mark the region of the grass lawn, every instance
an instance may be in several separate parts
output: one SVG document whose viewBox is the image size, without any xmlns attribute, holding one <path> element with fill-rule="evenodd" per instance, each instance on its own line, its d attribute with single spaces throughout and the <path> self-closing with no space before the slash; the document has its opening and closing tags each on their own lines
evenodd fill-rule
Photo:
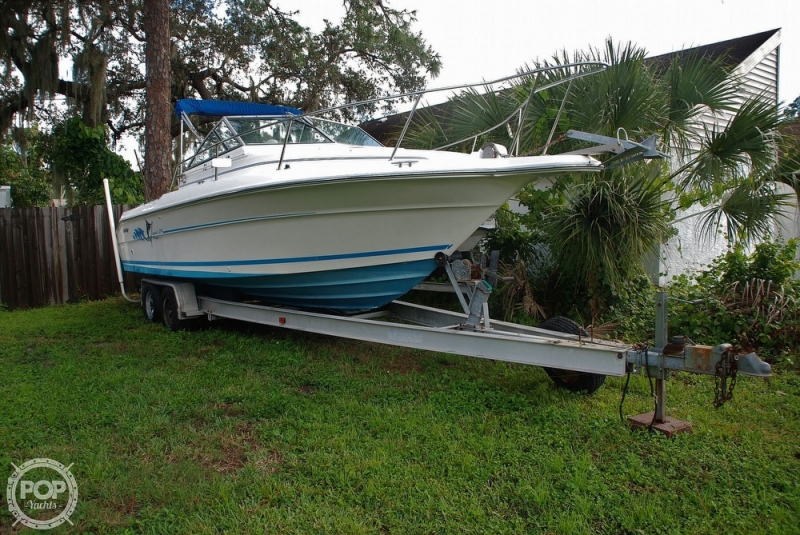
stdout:
<svg viewBox="0 0 800 535">
<path fill-rule="evenodd" d="M 79 502 L 71 521 L 53 532 L 146 533 L 686 533 L 800 533 L 800 374 L 780 368 L 771 382 L 740 376 L 732 401 L 719 410 L 712 408 L 713 378 L 676 373 L 668 386 L 668 414 L 694 423 L 694 433 L 669 440 L 644 432 L 631 432 L 618 418 L 623 379 L 611 378 L 594 396 L 577 395 L 555 388 L 541 369 L 222 322 L 203 330 L 176 333 L 144 322 L 139 308 L 113 298 L 105 301 L 16 312 L 0 311 L 0 477 L 3 483 L 17 465 L 35 457 L 48 457 L 71 466 L 79 487 Z M 633 376 L 624 408 L 626 416 L 653 410 L 647 379 Z M 6 487 L 1 484 L 0 534 L 19 530 L 5 504 Z"/>
</svg>

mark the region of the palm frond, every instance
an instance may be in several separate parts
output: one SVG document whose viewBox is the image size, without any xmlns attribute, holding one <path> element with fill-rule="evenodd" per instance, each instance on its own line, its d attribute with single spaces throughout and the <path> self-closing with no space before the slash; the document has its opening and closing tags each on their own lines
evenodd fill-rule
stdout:
<svg viewBox="0 0 800 535">
<path fill-rule="evenodd" d="M 638 165 L 636 170 L 605 172 L 600 175 L 575 184 L 567 190 L 567 203 L 547 217 L 546 224 L 553 240 L 553 249 L 560 254 L 561 261 L 576 267 L 577 271 L 585 277 L 602 275 L 615 286 L 625 279 L 654 247 L 670 234 L 670 219 L 667 215 L 668 204 L 663 195 L 669 188 L 669 184 L 657 165 Z"/>
<path fill-rule="evenodd" d="M 739 82 L 728 74 L 722 58 L 713 59 L 694 53 L 687 56 L 679 54 L 674 56 L 660 77 L 665 93 L 666 114 L 661 139 L 668 144 L 669 148 L 680 151 L 687 151 L 698 139 L 695 130 L 702 114 L 708 111 L 715 112 L 723 111 L 736 112 Z"/>
<path fill-rule="evenodd" d="M 800 199 L 800 139 L 792 135 L 777 136 L 778 148 L 778 163 L 770 169 L 770 179 L 790 186 L 795 192 L 796 196 Z"/>
<path fill-rule="evenodd" d="M 512 117 L 515 109 L 521 104 L 507 92 L 495 92 L 486 87 L 483 93 L 473 89 L 462 92 L 454 101 L 454 113 L 449 126 L 449 133 L 453 139 L 467 138 L 494 127 Z M 486 135 L 495 142 L 508 145 L 513 137 L 513 132 L 508 128 L 498 128 Z"/>
<path fill-rule="evenodd" d="M 450 140 L 445 132 L 442 128 L 437 116 L 429 110 L 424 109 L 417 112 L 417 116 L 406 133 L 403 140 L 403 146 L 408 148 L 423 149 L 431 149 L 448 144 Z M 399 136 L 399 130 L 396 135 Z"/>
<path fill-rule="evenodd" d="M 698 229 L 700 236 L 709 241 L 713 241 L 722 227 L 726 228 L 726 237 L 730 243 L 750 243 L 768 236 L 771 232 L 776 218 L 791 202 L 790 195 L 779 193 L 771 182 L 762 180 L 749 180 L 741 183 L 725 192 L 719 204 L 701 213 Z"/>
<path fill-rule="evenodd" d="M 645 50 L 634 46 L 630 43 L 617 46 L 609 39 L 603 50 L 592 49 L 585 59 L 604 61 L 610 64 L 609 68 L 595 75 L 577 80 L 570 99 L 570 112 L 576 129 L 607 135 L 616 135 L 618 128 L 623 128 L 632 136 L 638 133 L 647 131 L 652 132 L 658 120 L 660 110 L 658 104 L 660 93 L 658 85 L 644 64 Z"/>
<path fill-rule="evenodd" d="M 747 101 L 724 127 L 710 126 L 705 128 L 701 147 L 693 159 L 672 174 L 677 178 L 681 191 L 696 189 L 703 191 L 712 190 L 751 173 L 759 174 L 764 172 L 776 162 L 776 149 L 774 133 L 780 123 L 775 105 L 766 99 L 757 97 Z"/>
</svg>

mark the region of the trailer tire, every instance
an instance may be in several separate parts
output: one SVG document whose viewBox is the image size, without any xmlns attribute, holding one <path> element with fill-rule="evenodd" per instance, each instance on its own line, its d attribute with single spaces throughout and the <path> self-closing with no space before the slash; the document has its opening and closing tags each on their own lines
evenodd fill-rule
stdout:
<svg viewBox="0 0 800 535">
<path fill-rule="evenodd" d="M 573 392 L 585 392 L 588 394 L 592 394 L 604 384 L 606 376 L 601 374 L 574 371 L 543 367 L 544 370 L 554 383 L 559 387 L 564 388 Z M 589 338 L 589 333 L 574 321 L 564 317 L 555 317 L 549 319 L 539 326 L 539 328 L 562 333 L 578 335 Z"/>
<path fill-rule="evenodd" d="M 163 324 L 172 331 L 176 331 L 188 328 L 190 320 L 184 320 L 179 318 L 178 302 L 173 289 L 169 287 L 165 287 L 161 294 L 161 311 Z"/>
<path fill-rule="evenodd" d="M 161 321 L 161 295 L 158 287 L 148 283 L 142 284 L 141 293 L 141 303 L 144 316 L 146 321 L 150 323 L 159 322 Z"/>
</svg>

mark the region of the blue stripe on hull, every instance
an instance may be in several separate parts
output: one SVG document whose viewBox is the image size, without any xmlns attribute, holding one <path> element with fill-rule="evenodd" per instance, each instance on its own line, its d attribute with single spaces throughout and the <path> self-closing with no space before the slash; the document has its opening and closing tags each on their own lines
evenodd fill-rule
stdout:
<svg viewBox="0 0 800 535">
<path fill-rule="evenodd" d="M 453 244 L 439 244 L 419 247 L 351 253 L 297 257 L 237 260 L 197 261 L 163 261 L 141 260 L 124 260 L 123 263 L 127 270 L 134 270 L 135 266 L 141 273 L 145 269 L 157 270 L 166 267 L 191 267 L 201 269 L 207 267 L 250 266 L 283 264 L 364 258 L 383 257 L 404 254 L 426 252 L 435 252 L 444 251 L 450 248 Z M 154 270 L 148 273 L 155 273 Z M 155 268 L 150 266 L 160 266 Z"/>
<path fill-rule="evenodd" d="M 246 296 L 258 297 L 270 303 L 301 308 L 338 310 L 348 312 L 378 308 L 405 294 L 432 272 L 436 267 L 433 258 L 419 261 L 396 263 L 377 266 L 344 269 L 296 274 L 266 275 L 251 276 L 228 273 L 193 272 L 143 267 L 126 263 L 125 271 L 191 280 L 197 284 L 234 290 Z"/>
</svg>

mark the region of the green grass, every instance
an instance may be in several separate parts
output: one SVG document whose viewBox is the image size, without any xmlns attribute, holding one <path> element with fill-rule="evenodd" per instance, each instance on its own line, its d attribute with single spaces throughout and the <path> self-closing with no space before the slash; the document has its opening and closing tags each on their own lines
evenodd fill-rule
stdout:
<svg viewBox="0 0 800 535">
<path fill-rule="evenodd" d="M 139 309 L 117 300 L 0 314 L 0 481 L 11 475 L 12 467 L 35 457 L 49 457 L 72 466 L 81 494 L 71 529 L 65 524 L 54 532 L 179 533 L 777 533 L 800 533 L 800 375 L 781 370 L 770 382 L 741 376 L 732 401 L 720 410 L 712 409 L 713 381 L 709 376 L 674 375 L 668 386 L 668 414 L 694 423 L 694 433 L 668 440 L 654 434 L 630 431 L 617 417 L 623 379 L 612 378 L 592 397 L 556 389 L 541 369 L 221 322 L 209 329 L 174 333 L 144 322 Z M 653 409 L 646 378 L 633 376 L 625 406 L 626 416 Z M 0 533 L 13 532 L 11 514 L 1 506 Z"/>
</svg>

